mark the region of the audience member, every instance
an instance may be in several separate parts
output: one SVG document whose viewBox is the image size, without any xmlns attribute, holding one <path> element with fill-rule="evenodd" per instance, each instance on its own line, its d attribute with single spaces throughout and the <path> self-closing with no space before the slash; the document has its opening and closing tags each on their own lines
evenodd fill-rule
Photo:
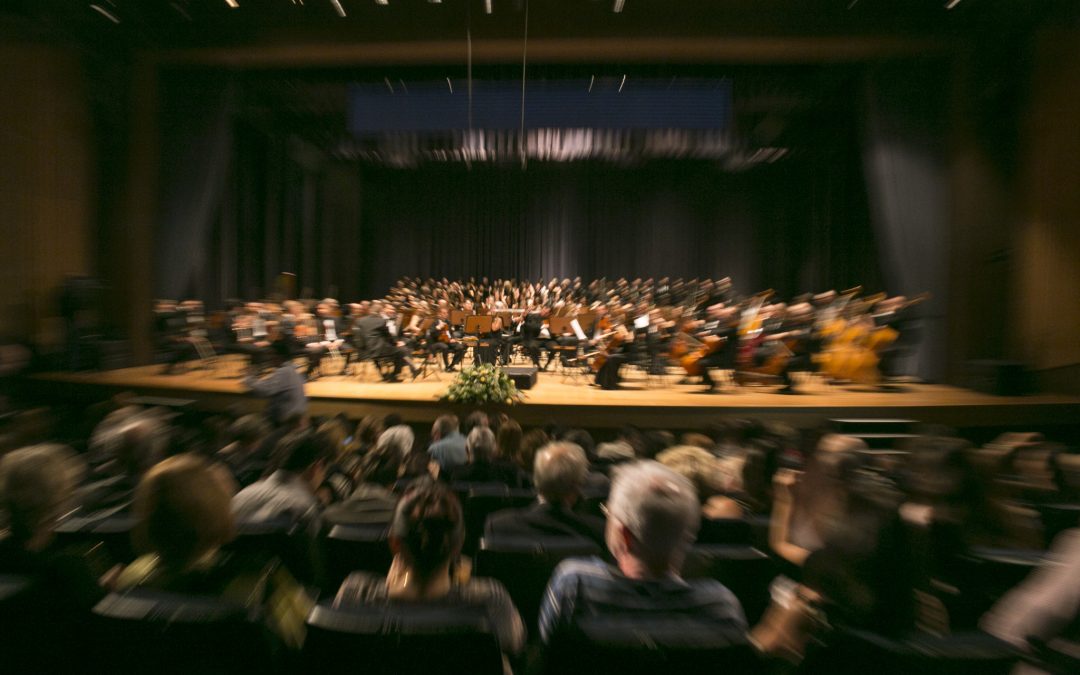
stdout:
<svg viewBox="0 0 1080 675">
<path fill-rule="evenodd" d="M 408 427 L 400 424 L 383 432 L 374 448 L 362 458 L 358 476 L 358 485 L 349 498 L 340 503 L 327 508 L 323 515 L 324 522 L 329 525 L 339 524 L 358 525 L 389 525 L 398 499 L 390 490 L 399 479 L 405 457 L 411 453 L 414 432 Z"/>
<path fill-rule="evenodd" d="M 313 604 L 301 587 L 278 565 L 223 552 L 222 547 L 234 537 L 235 528 L 226 475 L 201 458 L 188 454 L 169 458 L 151 469 L 139 484 L 135 499 L 136 524 L 133 537 L 138 547 L 147 553 L 126 567 L 117 580 L 117 590 L 145 587 L 186 595 L 215 596 L 251 607 L 277 636 L 294 648 L 302 642 L 306 615 Z"/>
<path fill-rule="evenodd" d="M 581 499 L 583 487 L 588 470 L 588 463 L 580 447 L 564 441 L 547 444 L 537 453 L 533 471 L 533 479 L 538 495 L 537 503 L 526 508 L 501 511 L 489 516 L 485 528 L 485 536 L 531 538 L 543 536 L 583 538 L 603 545 L 604 522 L 601 518 L 573 511 Z"/>
<path fill-rule="evenodd" d="M 283 438 L 279 444 L 272 462 L 273 472 L 267 477 L 240 491 L 232 500 L 233 515 L 241 522 L 266 522 L 284 520 L 312 528 L 317 522 L 321 506 L 315 494 L 318 486 L 322 484 L 330 451 L 321 437 L 310 431 L 297 431 Z"/>
<path fill-rule="evenodd" d="M 655 615 L 658 621 L 677 618 L 714 627 L 716 631 L 732 635 L 733 645 L 743 641 L 746 622 L 740 603 L 728 589 L 715 580 L 684 580 L 679 575 L 684 557 L 695 537 L 699 521 L 699 503 L 693 487 L 689 481 L 656 462 L 644 461 L 620 467 L 615 474 L 607 507 L 606 543 L 617 565 L 608 565 L 597 558 L 564 560 L 554 572 L 542 605 L 539 622 L 540 639 L 547 644 L 558 632 L 571 630 L 581 618 L 598 616 Z"/>
<path fill-rule="evenodd" d="M 228 428 L 227 433 L 230 443 L 217 452 L 217 458 L 227 466 L 238 484 L 243 488 L 257 481 L 265 473 L 269 458 L 268 454 L 263 454 L 262 442 L 269 433 L 269 427 L 261 415 L 249 414 L 236 419 Z"/>
<path fill-rule="evenodd" d="M 450 483 L 497 483 L 504 484 L 512 488 L 520 488 L 526 485 L 528 481 L 514 463 L 499 460 L 496 455 L 496 439 L 491 430 L 483 426 L 476 426 L 469 432 L 466 443 L 469 460 L 468 464 L 454 468 L 450 474 Z"/>
<path fill-rule="evenodd" d="M 307 416 L 308 402 L 304 387 L 303 378 L 294 365 L 290 344 L 284 340 L 278 340 L 273 343 L 271 348 L 273 371 L 267 376 L 260 379 L 252 375 L 243 380 L 243 384 L 256 396 L 268 399 L 267 416 L 276 426 L 292 426 L 298 422 L 302 425 Z"/>
<path fill-rule="evenodd" d="M 680 445 L 671 447 L 657 455 L 656 460 L 687 479 L 694 485 L 701 503 L 702 517 L 712 519 L 739 518 L 744 516 L 742 506 L 727 494 L 735 492 L 735 484 L 723 461 L 698 446 Z"/>
<path fill-rule="evenodd" d="M 507 592 L 499 582 L 484 578 L 466 578 L 462 569 L 452 570 L 464 541 L 464 521 L 461 506 L 452 492 L 441 483 L 430 481 L 407 491 L 398 504 L 390 530 L 390 545 L 395 557 L 386 578 L 363 572 L 355 572 L 348 577 L 338 591 L 335 601 L 336 606 L 364 605 L 439 600 L 444 602 L 483 606 L 487 610 L 503 651 L 507 654 L 516 654 L 523 649 L 525 637 L 523 623 Z"/>
<path fill-rule="evenodd" d="M 158 410 L 152 409 L 143 411 L 128 410 L 117 423 L 112 423 L 101 433 L 96 433 L 91 454 L 102 462 L 95 468 L 99 478 L 82 488 L 79 500 L 82 505 L 82 515 L 96 520 L 127 513 L 130 509 L 136 486 L 142 475 L 164 457 L 169 443 L 169 428 L 163 414 Z"/>
<path fill-rule="evenodd" d="M 436 419 L 432 427 L 431 436 L 432 441 L 428 449 L 428 453 L 439 466 L 442 475 L 448 475 L 453 468 L 466 464 L 468 459 L 465 437 L 460 433 L 458 418 L 454 415 L 443 415 Z"/>
</svg>

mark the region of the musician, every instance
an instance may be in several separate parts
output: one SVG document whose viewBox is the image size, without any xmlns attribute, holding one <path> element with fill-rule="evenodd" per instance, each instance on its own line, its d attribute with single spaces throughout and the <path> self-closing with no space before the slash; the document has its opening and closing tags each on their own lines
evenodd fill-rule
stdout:
<svg viewBox="0 0 1080 675">
<path fill-rule="evenodd" d="M 441 354 L 445 372 L 454 372 L 463 360 L 466 350 L 465 345 L 461 343 L 460 339 L 455 339 L 449 316 L 449 311 L 445 306 L 441 306 L 434 321 L 428 330 L 427 341 L 427 349 L 432 354 Z"/>
<path fill-rule="evenodd" d="M 407 365 L 415 379 L 420 370 L 414 365 L 409 357 L 409 352 L 402 341 L 396 339 L 390 333 L 387 317 L 383 315 L 384 307 L 381 301 L 372 301 L 369 314 L 355 321 L 355 330 L 361 335 L 364 351 L 360 358 L 370 358 L 376 361 L 384 361 L 392 363 L 393 369 L 391 373 L 382 375 L 385 381 L 398 383 L 400 372 Z"/>
<path fill-rule="evenodd" d="M 610 335 L 601 347 L 600 352 L 594 359 L 594 366 L 597 359 L 602 360 L 602 365 L 596 369 L 595 384 L 605 390 L 612 390 L 620 388 L 621 377 L 620 369 L 629 359 L 634 337 L 632 333 L 621 323 L 613 327 Z"/>
<path fill-rule="evenodd" d="M 305 377 L 310 380 L 318 377 L 322 358 L 333 351 L 339 351 L 344 344 L 343 331 L 343 324 L 340 318 L 336 316 L 330 304 L 324 301 L 319 303 L 316 308 L 315 323 L 315 336 L 305 344 L 308 361 Z M 345 374 L 346 361 L 341 374 Z"/>
<path fill-rule="evenodd" d="M 765 345 L 773 345 L 774 354 L 778 349 L 787 352 L 786 357 L 782 357 L 780 373 L 784 386 L 776 393 L 787 394 L 797 393 L 793 385 L 792 374 L 798 372 L 808 372 L 814 369 L 812 354 L 816 352 L 818 343 L 814 329 L 814 314 L 812 306 L 808 303 L 800 303 L 789 306 L 781 322 L 774 327 L 767 328 Z"/>
<path fill-rule="evenodd" d="M 541 334 L 544 320 L 539 310 L 532 306 L 529 312 L 525 314 L 520 327 L 520 342 L 526 354 L 537 368 L 541 369 L 540 357 L 542 342 Z"/>
<path fill-rule="evenodd" d="M 707 319 L 695 336 L 705 345 L 712 344 L 712 340 L 721 340 L 720 344 L 700 359 L 701 376 L 707 392 L 714 392 L 717 386 L 710 373 L 711 368 L 723 370 L 734 370 L 738 352 L 738 335 L 739 313 L 737 307 L 715 304 L 707 308 Z"/>
</svg>

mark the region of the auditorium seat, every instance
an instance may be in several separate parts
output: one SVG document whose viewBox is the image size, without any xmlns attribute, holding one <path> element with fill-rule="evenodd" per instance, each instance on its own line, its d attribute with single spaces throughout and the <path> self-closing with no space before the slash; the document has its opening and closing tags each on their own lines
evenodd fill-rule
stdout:
<svg viewBox="0 0 1080 675">
<path fill-rule="evenodd" d="M 725 633 L 684 616 L 663 617 L 650 613 L 647 617 L 623 616 L 602 616 L 586 617 L 579 621 L 575 631 L 556 634 L 544 654 L 544 672 L 554 675 L 703 675 L 714 673 L 751 674 L 766 672 L 747 642 L 743 630 Z"/>
<path fill-rule="evenodd" d="M 179 595 L 142 589 L 110 594 L 94 608 L 101 657 L 108 672 L 120 675 L 140 673 L 230 675 L 234 673 L 274 673 L 284 671 L 284 665 L 274 649 L 274 642 L 262 623 L 251 620 L 246 607 L 212 598 Z"/>
<path fill-rule="evenodd" d="M 936 636 L 917 634 L 900 639 L 894 639 L 866 631 L 839 628 L 829 637 L 827 646 L 809 651 L 803 665 L 804 672 L 819 672 L 840 675 L 989 675 L 1008 675 L 1021 655 L 1014 647 L 985 633 L 977 632 L 958 633 L 946 636 Z"/>
<path fill-rule="evenodd" d="M 433 602 L 342 608 L 334 608 L 328 603 L 321 603 L 312 610 L 307 621 L 307 634 L 303 650 L 303 671 L 325 675 L 362 673 L 366 675 L 503 675 L 502 658 L 496 636 L 483 607 Z"/>
<path fill-rule="evenodd" d="M 969 611 L 976 615 L 980 615 L 991 607 L 995 601 L 1022 581 L 1046 559 L 1046 551 L 1038 550 L 983 547 L 973 547 L 958 559 L 957 583 L 965 600 L 971 606 Z"/>
<path fill-rule="evenodd" d="M 513 537 L 485 537 L 480 540 L 475 562 L 474 575 L 495 578 L 505 586 L 526 625 L 529 635 L 536 637 L 536 624 L 540 606 L 547 584 L 555 568 L 562 560 L 572 557 L 601 555 L 603 552 L 598 545 L 587 540 L 564 537 L 517 538 Z"/>
<path fill-rule="evenodd" d="M 286 517 L 266 521 L 237 523 L 235 539 L 224 547 L 226 551 L 240 554 L 253 559 L 265 562 L 275 559 L 280 560 L 294 577 L 299 581 L 306 584 L 317 584 L 323 581 L 323 565 L 318 544 L 313 534 L 297 524 L 292 518 Z"/>
<path fill-rule="evenodd" d="M 537 499 L 533 490 L 512 488 L 502 483 L 455 483 L 451 487 L 462 503 L 464 513 L 466 534 L 463 550 L 468 555 L 475 553 L 479 539 L 483 536 L 484 526 L 489 515 L 498 511 L 511 508 L 520 508 L 531 504 Z"/>
<path fill-rule="evenodd" d="M 333 595 L 342 582 L 351 572 L 359 570 L 384 575 L 389 571 L 392 555 L 389 546 L 387 528 L 382 525 L 334 525 L 320 539 L 325 578 L 324 589 L 328 595 Z"/>
<path fill-rule="evenodd" d="M 31 576 L 0 574 L 0 671 L 13 673 L 96 672 L 87 661 L 87 648 L 95 642 L 86 636 L 89 614 L 74 615 L 55 594 L 58 590 L 45 587 Z"/>
<path fill-rule="evenodd" d="M 725 518 L 721 519 L 702 518 L 696 541 L 700 544 L 752 545 L 753 532 L 749 521 L 739 518 Z"/>
<path fill-rule="evenodd" d="M 746 545 L 708 544 L 699 543 L 692 546 L 683 565 L 682 575 L 686 578 L 710 578 L 721 582 L 733 592 L 742 604 L 748 620 L 752 625 L 760 618 L 769 602 L 769 584 L 777 573 L 776 566 L 767 554 L 756 548 Z"/>
<path fill-rule="evenodd" d="M 76 547 L 89 550 L 98 544 L 103 544 L 113 562 L 129 564 L 136 556 L 131 537 L 135 522 L 135 517 L 128 515 L 116 515 L 106 518 L 92 518 L 72 517 L 60 522 L 55 531 L 56 543 L 62 547 Z"/>
</svg>

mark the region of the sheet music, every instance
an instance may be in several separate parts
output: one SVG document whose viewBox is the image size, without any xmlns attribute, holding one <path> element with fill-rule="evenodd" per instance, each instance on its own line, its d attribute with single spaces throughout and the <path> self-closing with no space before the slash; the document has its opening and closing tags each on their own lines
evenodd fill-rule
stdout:
<svg viewBox="0 0 1080 675">
<path fill-rule="evenodd" d="M 569 323 L 574 332 L 578 340 L 584 341 L 587 339 L 585 334 L 578 320 L 575 318 Z"/>
<path fill-rule="evenodd" d="M 634 325 L 635 329 L 646 329 L 649 325 L 649 317 L 647 314 L 642 316 L 638 317 L 634 320 Z"/>
</svg>

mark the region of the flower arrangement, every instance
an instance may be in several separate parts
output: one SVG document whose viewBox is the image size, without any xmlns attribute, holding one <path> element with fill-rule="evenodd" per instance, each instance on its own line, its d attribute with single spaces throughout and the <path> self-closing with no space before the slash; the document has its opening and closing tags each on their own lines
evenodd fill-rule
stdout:
<svg viewBox="0 0 1080 675">
<path fill-rule="evenodd" d="M 450 403 L 475 405 L 482 404 L 512 405 L 521 401 L 524 397 L 507 374 L 493 365 L 485 364 L 463 368 L 439 400 Z"/>
</svg>

